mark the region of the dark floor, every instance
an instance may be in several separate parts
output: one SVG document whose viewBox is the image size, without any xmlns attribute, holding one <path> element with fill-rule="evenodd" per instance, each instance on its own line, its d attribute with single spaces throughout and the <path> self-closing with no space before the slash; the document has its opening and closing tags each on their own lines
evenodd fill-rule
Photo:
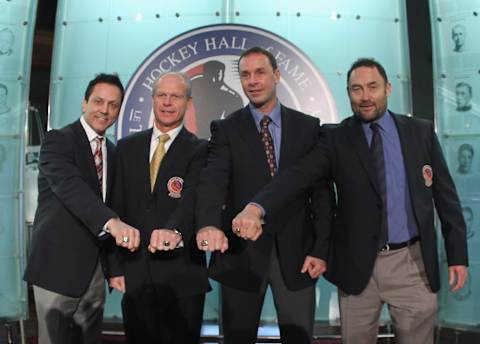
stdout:
<svg viewBox="0 0 480 344">
<path fill-rule="evenodd" d="M 444 326 L 436 328 L 436 337 L 435 344 L 476 344 L 480 343 L 480 328 L 476 327 L 472 328 L 454 329 Z M 317 338 L 313 344 L 341 344 L 338 334 L 340 328 L 327 326 L 327 324 L 317 324 L 315 331 Z M 125 343 L 122 333 L 122 326 L 118 323 L 106 323 L 104 326 L 103 344 L 120 344 Z M 21 344 L 20 335 L 20 327 L 18 322 L 7 323 L 11 330 L 12 337 L 8 338 L 4 322 L 0 328 L 0 344 Z M 37 344 L 36 335 L 36 324 L 34 320 L 27 320 L 24 323 L 27 344 Z M 383 328 L 379 337 L 378 344 L 396 344 L 395 340 L 392 335 L 382 332 L 389 330 Z M 213 337 L 203 337 L 201 343 L 209 343 L 222 344 L 221 339 Z M 272 338 L 259 338 L 258 343 L 278 343 L 278 339 Z"/>
</svg>

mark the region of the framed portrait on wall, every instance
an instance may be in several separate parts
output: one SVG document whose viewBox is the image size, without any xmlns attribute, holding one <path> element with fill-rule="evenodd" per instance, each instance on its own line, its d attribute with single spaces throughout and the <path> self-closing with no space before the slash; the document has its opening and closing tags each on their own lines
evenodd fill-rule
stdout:
<svg viewBox="0 0 480 344">
<path fill-rule="evenodd" d="M 466 233 L 468 246 L 469 260 L 472 263 L 480 263 L 480 201 L 473 201 L 469 199 L 462 199 L 461 202 L 462 207 L 462 211 L 466 225 Z"/>
<path fill-rule="evenodd" d="M 439 37 L 440 52 L 439 61 L 443 71 L 450 75 L 453 72 L 461 72 L 464 70 L 478 67 L 478 63 L 480 56 L 480 45 L 476 37 L 476 33 L 480 28 L 478 18 L 471 12 L 463 14 L 456 14 L 444 13 L 442 16 L 442 21 L 437 24 L 440 26 Z"/>
<path fill-rule="evenodd" d="M 21 125 L 22 121 L 21 121 L 23 114 L 21 113 L 22 109 L 21 102 L 21 88 L 25 87 L 21 81 L 5 79 L 0 76 L 0 135 L 14 135 L 18 136 L 19 132 L 22 130 Z"/>
<path fill-rule="evenodd" d="M 480 200 L 480 190 L 478 186 L 480 182 L 480 136 L 460 136 L 458 137 L 450 137 L 444 140 L 444 148 L 447 161 L 458 192 L 461 198 L 467 200 Z"/>
<path fill-rule="evenodd" d="M 441 116 L 442 126 L 444 132 L 451 135 L 480 134 L 480 76 L 472 73 L 459 76 L 451 79 L 439 86 L 438 92 L 440 108 L 439 109 Z"/>
</svg>

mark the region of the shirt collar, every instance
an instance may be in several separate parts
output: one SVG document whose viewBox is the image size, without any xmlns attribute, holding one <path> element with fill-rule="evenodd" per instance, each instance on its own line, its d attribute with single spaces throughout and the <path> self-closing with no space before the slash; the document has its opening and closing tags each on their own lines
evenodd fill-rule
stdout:
<svg viewBox="0 0 480 344">
<path fill-rule="evenodd" d="M 269 114 L 267 114 L 270 118 L 272 123 L 277 126 L 281 127 L 281 105 L 277 98 L 276 100 L 276 104 L 275 106 Z M 265 115 L 256 107 L 251 103 L 248 104 L 249 108 L 254 118 L 255 122 L 257 126 L 261 123 L 260 122 Z"/>
<path fill-rule="evenodd" d="M 88 124 L 83 115 L 82 115 L 80 119 L 81 124 L 87 136 L 89 142 L 91 142 L 96 139 L 94 138 L 101 137 L 105 137 L 102 135 L 100 135 Z"/>
<path fill-rule="evenodd" d="M 170 142 L 173 142 L 175 138 L 176 138 L 183 127 L 184 125 L 182 124 L 175 128 L 167 132 L 161 132 L 153 123 L 153 130 L 152 137 L 152 141 L 157 139 L 160 135 L 164 134 L 168 134 L 170 137 Z"/>
<path fill-rule="evenodd" d="M 382 130 L 388 132 L 394 128 L 395 124 L 393 119 L 388 110 L 386 110 L 384 114 L 381 117 L 376 120 L 372 122 L 362 122 L 362 126 L 365 132 L 372 129 L 370 127 L 371 123 L 376 122 Z"/>
</svg>

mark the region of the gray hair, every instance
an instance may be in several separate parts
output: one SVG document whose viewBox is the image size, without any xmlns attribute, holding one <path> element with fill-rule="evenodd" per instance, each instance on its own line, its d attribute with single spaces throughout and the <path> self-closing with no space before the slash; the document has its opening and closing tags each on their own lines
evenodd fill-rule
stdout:
<svg viewBox="0 0 480 344">
<path fill-rule="evenodd" d="M 159 84 L 164 77 L 169 76 L 177 76 L 181 78 L 185 86 L 185 91 L 187 99 L 191 98 L 192 88 L 192 84 L 190 79 L 186 73 L 182 72 L 167 72 L 159 77 L 159 78 L 155 80 L 152 91 L 152 96 L 154 95 L 156 91 Z"/>
</svg>

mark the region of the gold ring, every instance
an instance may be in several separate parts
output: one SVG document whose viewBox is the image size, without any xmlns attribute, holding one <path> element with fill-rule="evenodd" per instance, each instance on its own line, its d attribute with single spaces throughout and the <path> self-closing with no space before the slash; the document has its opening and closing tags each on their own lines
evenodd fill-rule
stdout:
<svg viewBox="0 0 480 344">
<path fill-rule="evenodd" d="M 129 237 L 127 236 L 123 236 L 122 240 L 124 244 L 125 243 L 128 243 L 129 241 Z"/>
<path fill-rule="evenodd" d="M 240 234 L 240 227 L 239 229 L 238 227 L 234 229 L 234 232 L 238 234 L 239 232 Z"/>
<path fill-rule="evenodd" d="M 163 246 L 165 247 L 169 247 L 170 246 L 170 242 L 168 240 L 164 240 L 163 242 Z"/>
<path fill-rule="evenodd" d="M 205 247 L 209 245 L 209 244 L 208 240 L 202 240 L 200 243 L 201 246 Z"/>
</svg>

